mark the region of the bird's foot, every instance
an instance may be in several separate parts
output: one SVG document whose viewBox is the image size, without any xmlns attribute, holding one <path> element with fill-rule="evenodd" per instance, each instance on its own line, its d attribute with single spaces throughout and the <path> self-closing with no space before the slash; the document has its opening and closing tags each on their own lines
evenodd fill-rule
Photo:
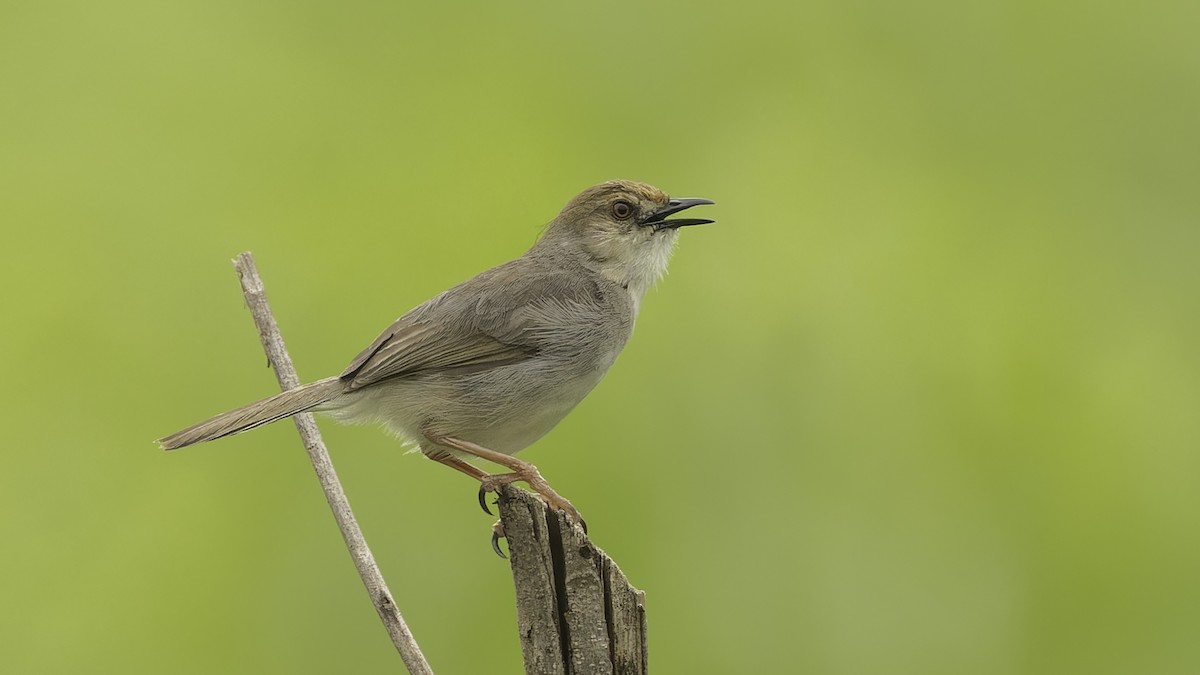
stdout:
<svg viewBox="0 0 1200 675">
<path fill-rule="evenodd" d="M 500 558 L 507 558 L 499 544 L 499 540 L 506 537 L 502 521 L 498 520 L 492 525 L 491 545 L 494 551 Z"/>
<path fill-rule="evenodd" d="M 579 512 L 568 500 L 557 493 L 542 476 L 534 465 L 522 462 L 523 466 L 510 473 L 489 475 L 480 479 L 481 485 L 479 492 L 480 503 L 486 513 L 492 514 L 486 503 L 486 493 L 495 492 L 501 487 L 516 482 L 525 482 L 536 495 L 551 508 L 564 512 L 568 520 L 580 524 L 586 534 L 587 530 L 586 523 Z"/>
<path fill-rule="evenodd" d="M 450 454 L 427 453 L 433 459 L 480 480 L 478 497 L 481 508 L 490 515 L 494 515 L 487 505 L 487 494 L 513 482 L 525 482 L 536 495 L 551 508 L 564 512 L 569 521 L 579 524 L 586 535 L 588 527 L 577 509 L 567 500 L 556 492 L 541 475 L 537 468 L 532 464 L 465 440 L 426 433 L 427 437 L 438 445 L 498 464 L 510 469 L 511 473 L 490 474 Z M 498 539 L 503 536 L 503 529 L 493 526 L 493 548 L 497 548 Z"/>
</svg>

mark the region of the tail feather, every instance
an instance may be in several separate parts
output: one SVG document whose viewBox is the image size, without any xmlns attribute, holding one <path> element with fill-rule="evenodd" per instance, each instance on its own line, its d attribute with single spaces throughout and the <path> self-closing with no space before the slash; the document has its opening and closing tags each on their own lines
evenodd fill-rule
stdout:
<svg viewBox="0 0 1200 675">
<path fill-rule="evenodd" d="M 242 432 L 305 411 L 330 400 L 342 392 L 344 386 L 339 377 L 331 377 L 301 386 L 221 414 L 172 434 L 157 441 L 163 450 L 172 450 Z"/>
</svg>

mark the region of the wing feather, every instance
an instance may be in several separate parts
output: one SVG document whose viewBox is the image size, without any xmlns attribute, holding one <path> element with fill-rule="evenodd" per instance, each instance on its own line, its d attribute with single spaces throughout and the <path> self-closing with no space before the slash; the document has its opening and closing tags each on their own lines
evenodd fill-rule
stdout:
<svg viewBox="0 0 1200 675">
<path fill-rule="evenodd" d="M 533 275 L 522 269 L 529 264 L 527 259 L 518 259 L 487 271 L 451 289 L 402 316 L 351 362 L 340 376 L 352 389 L 358 389 L 390 378 L 430 372 L 449 372 L 463 374 L 517 363 L 537 356 L 545 327 L 530 324 L 527 307 L 564 295 L 572 296 L 579 292 L 580 276 L 558 271 Z"/>
<path fill-rule="evenodd" d="M 349 380 L 350 389 L 357 389 L 390 378 L 432 371 L 466 373 L 516 363 L 532 356 L 536 351 L 528 347 L 517 345 L 510 345 L 478 331 L 457 335 L 439 326 L 427 323 L 409 323 L 402 317 L 354 361 L 342 374 L 342 380 Z"/>
</svg>

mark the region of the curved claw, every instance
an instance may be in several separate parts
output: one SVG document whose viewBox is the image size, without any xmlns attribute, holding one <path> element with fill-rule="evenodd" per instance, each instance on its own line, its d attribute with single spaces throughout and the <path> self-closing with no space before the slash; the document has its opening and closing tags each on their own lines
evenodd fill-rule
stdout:
<svg viewBox="0 0 1200 675">
<path fill-rule="evenodd" d="M 579 522 L 582 528 L 584 534 L 587 535 L 588 533 L 588 528 L 586 522 L 580 516 Z"/>
<path fill-rule="evenodd" d="M 501 536 L 499 532 L 494 530 L 491 537 L 491 544 L 494 551 L 497 555 L 503 559 L 507 559 L 507 557 L 501 549 L 499 543 Z"/>
<path fill-rule="evenodd" d="M 495 515 L 490 510 L 486 502 L 487 489 L 485 485 L 481 485 L 478 494 L 478 500 L 483 511 L 489 515 Z"/>
</svg>

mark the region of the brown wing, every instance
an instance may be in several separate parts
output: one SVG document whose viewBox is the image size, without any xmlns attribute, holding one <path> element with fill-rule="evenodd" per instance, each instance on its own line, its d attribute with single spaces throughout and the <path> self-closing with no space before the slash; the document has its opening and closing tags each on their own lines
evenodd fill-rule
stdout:
<svg viewBox="0 0 1200 675">
<path fill-rule="evenodd" d="M 539 356 L 544 351 L 576 347 L 580 340 L 572 336 L 582 330 L 595 330 L 605 317 L 599 303 L 612 301 L 601 290 L 597 280 L 570 267 L 548 269 L 525 256 L 482 273 L 436 297 L 398 319 L 348 366 L 340 377 L 352 391 L 386 379 L 427 372 L 469 373 L 509 365 Z M 547 319 L 547 308 L 569 306 L 576 309 L 567 315 L 559 312 Z M 625 298 L 623 291 L 613 297 Z"/>
<path fill-rule="evenodd" d="M 430 371 L 468 373 L 520 362 L 537 354 L 539 350 L 518 319 L 520 306 L 539 293 L 530 292 L 530 276 L 521 273 L 527 261 L 520 259 L 487 271 L 451 289 L 404 315 L 386 330 L 343 371 L 341 378 L 354 390 L 390 378 Z"/>
<path fill-rule="evenodd" d="M 430 323 L 411 318 L 419 309 L 398 320 L 352 362 L 340 376 L 347 381 L 351 390 L 367 386 L 388 378 L 433 371 L 466 373 L 516 363 L 532 356 L 537 351 L 526 346 L 510 345 L 477 330 L 451 332 L 441 324 Z"/>
</svg>

